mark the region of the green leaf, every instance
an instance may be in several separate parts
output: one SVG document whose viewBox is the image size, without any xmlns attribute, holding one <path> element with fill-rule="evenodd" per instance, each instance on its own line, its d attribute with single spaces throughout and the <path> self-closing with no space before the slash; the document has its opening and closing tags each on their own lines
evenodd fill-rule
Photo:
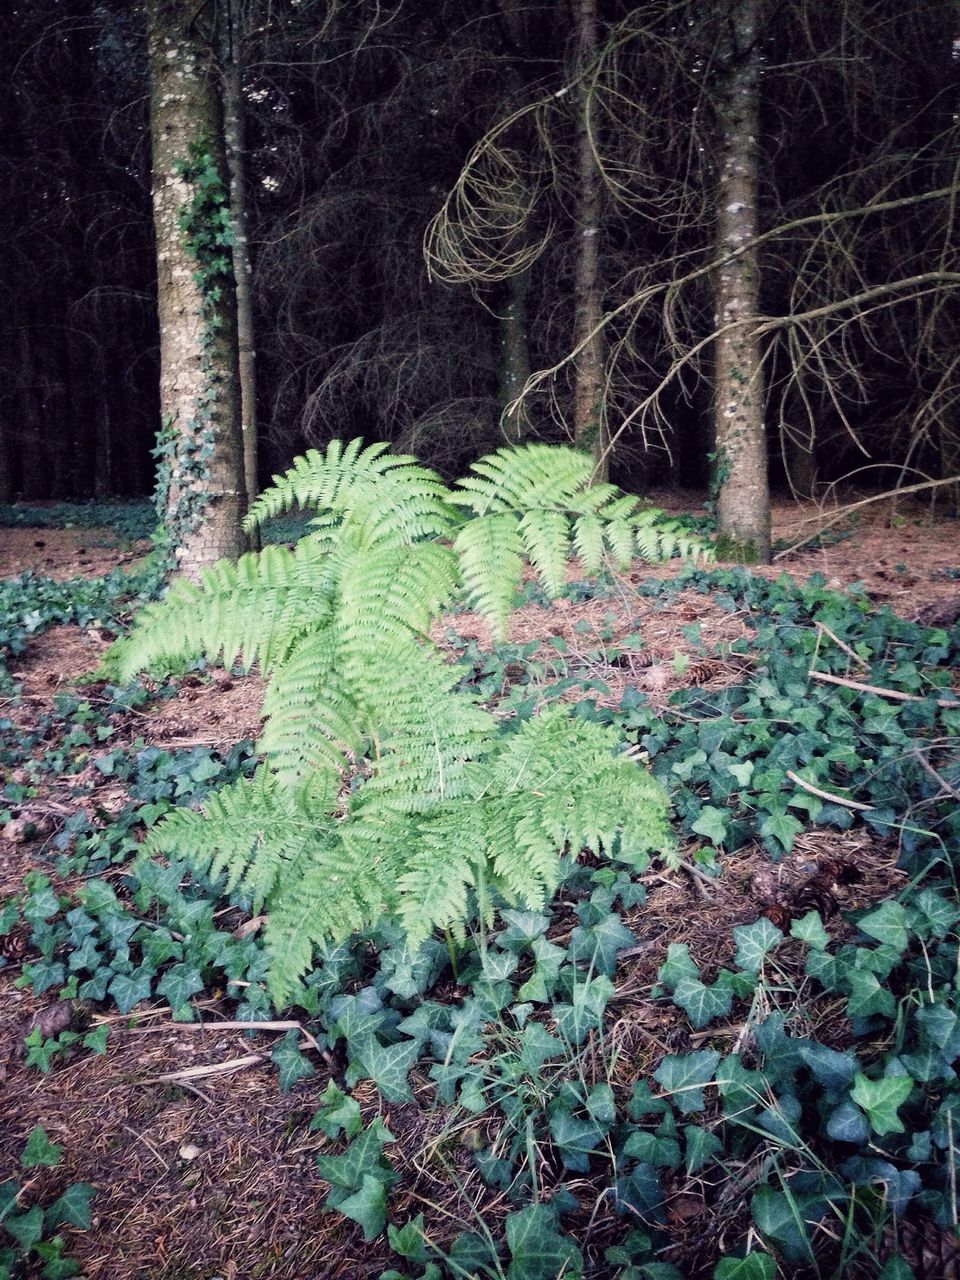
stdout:
<svg viewBox="0 0 960 1280">
<path fill-rule="evenodd" d="M 504 1225 L 506 1237 L 511 1253 L 511 1259 L 506 1280 L 556 1280 L 560 1276 L 565 1280 L 579 1280 L 583 1269 L 582 1257 L 575 1243 L 558 1229 L 556 1212 L 546 1204 L 535 1204 L 507 1216 Z"/>
<path fill-rule="evenodd" d="M 754 1221 L 761 1235 L 773 1241 L 789 1262 L 795 1263 L 812 1260 L 813 1256 L 800 1207 L 792 1196 L 767 1186 L 761 1186 L 753 1197 L 751 1208 Z"/>
<path fill-rule="evenodd" d="M 33 1205 L 30 1209 L 22 1213 L 8 1215 L 3 1221 L 3 1227 L 17 1242 L 22 1253 L 27 1254 L 43 1237 L 43 1211 L 39 1205 Z"/>
<path fill-rule="evenodd" d="M 415 1039 L 384 1046 L 373 1035 L 362 1038 L 358 1045 L 351 1041 L 351 1061 L 366 1075 L 373 1079 L 382 1097 L 389 1102 L 408 1102 L 414 1099 L 408 1080 L 408 1072 L 418 1057 L 419 1045 Z"/>
<path fill-rule="evenodd" d="M 716 1050 L 701 1050 L 690 1054 L 665 1057 L 653 1075 L 654 1080 L 669 1094 L 680 1112 L 686 1114 L 703 1110 L 705 1105 L 702 1086 L 711 1081 L 721 1056 Z"/>
<path fill-rule="evenodd" d="M 360 1108 L 356 1100 L 343 1092 L 331 1078 L 321 1098 L 321 1105 L 312 1118 L 309 1125 L 310 1130 L 319 1130 L 330 1138 L 336 1138 L 342 1133 L 348 1138 L 354 1137 L 362 1128 Z"/>
<path fill-rule="evenodd" d="M 891 992 L 881 985 L 874 974 L 861 971 L 851 971 L 848 976 L 849 985 L 851 993 L 847 1002 L 847 1014 L 852 1018 L 868 1017 L 874 1014 L 881 1014 L 893 1018 L 896 1014 L 896 1003 Z"/>
<path fill-rule="evenodd" d="M 386 1223 L 386 1193 L 383 1181 L 372 1174 L 364 1174 L 359 1190 L 337 1202 L 335 1209 L 358 1223 L 362 1228 L 364 1240 L 370 1242 L 380 1234 Z"/>
<path fill-rule="evenodd" d="M 852 1099 L 866 1114 L 874 1131 L 880 1136 L 905 1132 L 905 1127 L 897 1114 L 897 1109 L 906 1101 L 915 1084 L 911 1076 L 889 1076 L 873 1081 L 861 1073 L 857 1073 L 850 1095 Z"/>
<path fill-rule="evenodd" d="M 909 941 L 908 913 L 901 903 L 889 900 L 883 902 L 877 909 L 860 919 L 857 923 L 860 930 L 880 942 L 892 946 L 900 952 L 906 949 Z"/>
<path fill-rule="evenodd" d="M 685 1168 L 688 1176 L 698 1172 L 709 1160 L 723 1150 L 723 1142 L 719 1137 L 700 1125 L 684 1126 L 683 1133 L 685 1141 Z"/>
<path fill-rule="evenodd" d="M 62 1151 L 62 1145 L 51 1142 L 42 1126 L 38 1125 L 32 1129 L 19 1161 L 26 1168 L 41 1166 L 55 1167 L 59 1162 Z"/>
<path fill-rule="evenodd" d="M 803 824 L 798 820 L 785 812 L 774 812 L 763 818 L 759 824 L 759 831 L 762 836 L 779 847 L 783 852 L 787 853 L 791 851 L 795 837 L 803 831 Z"/>
<path fill-rule="evenodd" d="M 685 1010 L 693 1027 L 698 1030 L 710 1022 L 729 1013 L 731 1009 L 733 996 L 729 987 L 718 984 L 708 987 L 697 979 L 681 978 L 675 986 L 672 997 L 674 1004 Z"/>
<path fill-rule="evenodd" d="M 53 1201 L 46 1211 L 45 1220 L 47 1227 L 55 1226 L 63 1223 L 83 1229 L 90 1228 L 90 1216 L 89 1203 L 96 1189 L 88 1183 L 78 1182 L 69 1185 L 60 1197 Z"/>
<path fill-rule="evenodd" d="M 391 1223 L 387 1228 L 389 1246 L 393 1252 L 416 1263 L 425 1263 L 430 1255 L 424 1244 L 424 1217 L 422 1212 L 399 1228 Z"/>
<path fill-rule="evenodd" d="M 98 1054 L 105 1054 L 109 1030 L 108 1024 L 104 1023 L 96 1027 L 84 1035 L 82 1042 L 83 1046 Z"/>
<path fill-rule="evenodd" d="M 315 1068 L 308 1058 L 299 1049 L 300 1033 L 298 1029 L 292 1029 L 273 1045 L 270 1057 L 279 1069 L 279 1084 L 282 1092 L 288 1092 L 298 1080 L 315 1075 Z"/>
<path fill-rule="evenodd" d="M 612 975 L 616 968 L 618 952 L 636 943 L 636 936 L 625 926 L 617 913 L 611 911 L 601 920 L 588 928 L 576 927 L 571 934 L 570 953 L 572 960 L 591 962 L 595 971 L 601 974 Z"/>
<path fill-rule="evenodd" d="M 724 1258 L 719 1261 L 714 1271 L 714 1280 L 775 1280 L 777 1268 L 775 1259 L 767 1253 L 754 1251 L 741 1258 Z"/>
<path fill-rule="evenodd" d="M 119 1012 L 123 1014 L 127 1013 L 137 1004 L 151 994 L 152 973 L 142 968 L 131 974 L 116 974 L 111 981 L 108 990 L 114 1001 Z"/>
<path fill-rule="evenodd" d="M 688 943 L 669 943 L 667 950 L 667 957 L 658 971 L 658 977 L 661 982 L 670 987 L 674 987 L 682 978 L 699 979 L 700 973 L 699 968 L 690 956 Z"/>
<path fill-rule="evenodd" d="M 756 973 L 761 969 L 766 953 L 783 939 L 783 932 L 764 916 L 760 916 L 753 924 L 737 926 L 732 930 L 736 945 L 735 961 L 741 969 Z"/>
<path fill-rule="evenodd" d="M 724 811 L 711 805 L 704 805 L 695 821 L 691 825 L 692 831 L 703 836 L 714 845 L 722 845 L 726 841 L 728 832 L 727 815 Z"/>
<path fill-rule="evenodd" d="M 198 969 L 182 962 L 171 967 L 156 986 L 157 994 L 165 996 L 173 1009 L 178 1010 L 187 1005 L 191 996 L 204 989 L 204 982 Z"/>
<path fill-rule="evenodd" d="M 364 1176 L 371 1174 L 388 1184 L 397 1176 L 382 1158 L 383 1146 L 394 1141 L 393 1136 L 377 1117 L 351 1144 L 341 1156 L 317 1155 L 316 1163 L 319 1176 L 335 1188 L 351 1192 L 361 1187 Z"/>
<path fill-rule="evenodd" d="M 802 917 L 793 920 L 791 924 L 790 935 L 804 942 L 814 950 L 824 951 L 831 940 L 824 927 L 818 911 L 812 910 Z"/>
</svg>

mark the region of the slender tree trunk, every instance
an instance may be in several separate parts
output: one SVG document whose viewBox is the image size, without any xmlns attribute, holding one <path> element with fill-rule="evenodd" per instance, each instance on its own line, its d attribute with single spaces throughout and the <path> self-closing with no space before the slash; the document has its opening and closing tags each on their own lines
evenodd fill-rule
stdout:
<svg viewBox="0 0 960 1280">
<path fill-rule="evenodd" d="M 228 0 L 222 55 L 225 150 L 230 182 L 230 203 L 234 234 L 233 263 L 236 286 L 241 428 L 246 505 L 251 506 L 258 494 L 258 478 L 256 354 L 251 262 L 248 237 L 245 129 L 240 51 L 241 24 L 237 0 Z"/>
<path fill-rule="evenodd" d="M 239 554 L 244 544 L 239 522 L 244 506 L 236 327 L 236 299 L 227 273 L 218 277 L 216 290 L 204 291 L 204 268 L 189 248 L 181 221 L 194 202 L 198 189 L 191 165 L 207 169 L 206 156 L 226 187 L 226 165 L 217 82 L 205 33 L 211 5 L 192 0 L 148 0 L 154 222 L 158 263 L 157 287 L 160 334 L 161 480 L 165 480 L 165 522 L 174 544 L 177 568 L 193 577 L 205 563 Z"/>
<path fill-rule="evenodd" d="M 525 436 L 528 424 L 525 406 L 521 403 L 511 410 L 531 374 L 527 328 L 527 300 L 531 273 L 527 270 L 508 278 L 505 284 L 505 297 L 499 308 L 499 351 L 498 374 L 501 430 L 511 443 L 518 443 Z"/>
<path fill-rule="evenodd" d="M 599 250 L 602 191 L 594 145 L 595 107 L 588 69 L 594 64 L 598 51 L 597 12 L 596 0 L 577 0 L 577 15 L 579 55 L 578 66 L 584 76 L 578 139 L 577 241 L 574 280 L 574 302 L 575 310 L 574 343 L 579 349 L 575 362 L 573 417 L 576 442 L 590 449 L 596 462 L 595 479 L 604 481 L 609 475 L 609 443 L 604 390 L 605 354 L 603 337 L 598 328 L 601 318 L 601 290 L 599 274 Z"/>
<path fill-rule="evenodd" d="M 770 513 L 760 340 L 749 335 L 749 327 L 758 309 L 758 267 L 756 250 L 749 247 L 758 231 L 758 148 L 759 58 L 757 52 L 759 0 L 731 0 L 725 71 L 718 108 L 720 143 L 717 215 L 718 250 L 721 260 L 716 281 L 715 403 L 714 407 L 718 496 L 718 531 L 736 542 L 753 548 L 758 559 L 766 563 L 770 557 Z"/>
</svg>

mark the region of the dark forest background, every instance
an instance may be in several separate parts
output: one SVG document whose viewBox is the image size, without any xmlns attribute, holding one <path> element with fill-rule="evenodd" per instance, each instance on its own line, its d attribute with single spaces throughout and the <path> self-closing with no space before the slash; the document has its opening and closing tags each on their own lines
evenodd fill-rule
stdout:
<svg viewBox="0 0 960 1280">
<path fill-rule="evenodd" d="M 239 77 L 247 165 L 245 207 L 252 266 L 261 478 L 286 465 L 296 452 L 339 435 L 391 440 L 450 474 L 510 434 L 503 412 L 529 373 L 561 366 L 529 390 L 517 431 L 555 441 L 574 435 L 570 355 L 576 339 L 581 282 L 584 96 L 572 77 L 584 30 L 578 4 L 388 0 L 383 3 L 249 0 L 235 6 L 230 65 Z M 792 0 L 763 6 L 756 55 L 760 68 L 760 275 L 771 479 L 803 491 L 847 473 L 870 485 L 950 475 L 958 470 L 957 9 L 941 0 Z M 0 500 L 148 493 L 154 484 L 151 451 L 160 424 L 145 12 L 133 0 L 39 0 L 4 5 L 0 19 Z M 603 408 L 614 434 L 613 477 L 636 488 L 655 482 L 706 483 L 712 446 L 710 333 L 716 322 L 709 265 L 716 234 L 715 162 L 709 117 L 725 4 L 598 2 L 589 145 L 600 181 L 596 284 L 604 315 Z"/>
</svg>

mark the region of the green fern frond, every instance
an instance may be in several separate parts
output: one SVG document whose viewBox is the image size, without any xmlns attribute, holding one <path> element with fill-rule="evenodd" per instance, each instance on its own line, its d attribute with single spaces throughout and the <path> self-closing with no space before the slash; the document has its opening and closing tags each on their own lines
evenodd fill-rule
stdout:
<svg viewBox="0 0 960 1280">
<path fill-rule="evenodd" d="M 391 538 L 408 543 L 428 537 L 442 536 L 450 531 L 454 516 L 447 502 L 447 489 L 438 475 L 407 455 L 386 454 L 388 446 L 381 443 L 362 448 L 362 441 L 352 440 L 345 448 L 339 440 L 333 440 L 324 453 L 311 449 L 283 475 L 274 477 L 272 485 L 254 503 L 245 519 L 245 528 L 252 529 L 268 518 L 299 506 L 337 515 L 342 521 L 350 517 L 367 527 L 376 541 Z"/>
<path fill-rule="evenodd" d="M 570 548 L 570 521 L 564 512 L 547 509 L 531 509 L 519 521 L 519 530 L 526 555 L 538 572 L 540 579 L 551 598 L 558 597 L 564 588 Z"/>
<path fill-rule="evenodd" d="M 477 516 L 457 534 L 454 546 L 459 557 L 462 580 L 468 603 L 489 622 L 496 637 L 503 637 L 523 568 L 522 545 L 516 516 L 508 513 Z"/>
<path fill-rule="evenodd" d="M 589 455 L 572 449 L 533 443 L 513 448 L 502 448 L 472 464 L 468 475 L 458 480 L 456 489 L 451 496 L 451 501 L 469 508 L 476 517 L 499 512 L 522 512 L 535 508 L 568 509 L 576 495 L 589 486 L 593 469 Z"/>
<path fill-rule="evenodd" d="M 280 781 L 292 783 L 317 771 L 337 775 L 364 752 L 363 716 L 339 668 L 339 651 L 330 627 L 303 635 L 283 666 L 274 673 L 267 686 L 262 709 L 265 723 L 257 745 Z"/>
<path fill-rule="evenodd" d="M 228 670 L 239 655 L 248 671 L 257 660 L 265 671 L 279 659 L 297 633 L 323 622 L 330 614 L 331 598 L 322 563 L 308 553 L 303 555 L 272 545 L 257 553 L 247 553 L 235 564 L 223 560 L 203 570 L 200 583 L 181 578 L 174 581 L 164 599 L 146 606 L 138 615 L 130 634 L 115 641 L 103 658 L 103 670 L 123 681 L 130 680 L 140 670 L 169 670 L 189 659 L 204 655 L 212 664 L 221 658 Z"/>
<path fill-rule="evenodd" d="M 477 869 L 486 863 L 487 851 L 482 822 L 476 811 L 465 811 L 461 805 L 435 816 L 433 821 L 422 825 L 412 851 L 406 858 L 406 869 L 398 881 L 399 900 L 398 913 L 410 947 L 415 948 L 437 928 L 446 929 L 468 918 L 468 893 L 475 883 Z"/>
</svg>

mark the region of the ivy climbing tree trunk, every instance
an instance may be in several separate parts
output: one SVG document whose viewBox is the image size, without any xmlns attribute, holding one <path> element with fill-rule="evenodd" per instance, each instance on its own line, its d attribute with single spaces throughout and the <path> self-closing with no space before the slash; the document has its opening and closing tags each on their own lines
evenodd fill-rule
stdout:
<svg viewBox="0 0 960 1280">
<path fill-rule="evenodd" d="M 148 0 L 148 43 L 151 85 L 152 194 L 157 257 L 157 290 L 160 336 L 160 402 L 162 425 L 157 452 L 159 457 L 158 499 L 179 571 L 196 577 L 201 566 L 244 549 L 240 521 L 244 508 L 235 286 L 230 248 L 232 237 L 218 80 L 211 51 L 212 5 L 192 0 Z"/>
<path fill-rule="evenodd" d="M 719 183 L 717 195 L 718 266 L 716 276 L 715 401 L 714 405 L 718 532 L 737 543 L 752 548 L 758 559 L 766 563 L 770 557 L 770 512 L 760 339 L 750 333 L 758 308 L 758 261 L 754 244 L 758 229 L 758 157 L 760 64 L 758 50 L 759 0 L 731 0 L 723 57 L 725 64 L 717 107 L 719 134 Z"/>
</svg>

